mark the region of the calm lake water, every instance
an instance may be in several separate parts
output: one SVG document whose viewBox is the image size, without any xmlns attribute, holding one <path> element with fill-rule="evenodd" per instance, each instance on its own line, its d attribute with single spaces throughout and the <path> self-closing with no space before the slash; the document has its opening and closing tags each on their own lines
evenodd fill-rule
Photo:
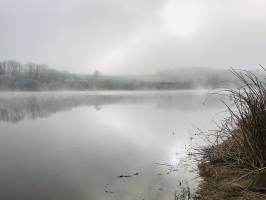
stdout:
<svg viewBox="0 0 266 200">
<path fill-rule="evenodd" d="M 22 93 L 0 93 L 0 199 L 13 200 L 139 200 L 174 200 L 174 194 L 190 186 L 192 193 L 197 181 L 197 176 L 191 160 L 187 158 L 187 150 L 194 140 L 194 125 L 204 129 L 208 129 L 216 113 L 223 109 L 222 104 L 214 98 L 207 98 L 206 91 L 154 92 L 142 91 L 144 92 L 96 92 Z"/>
</svg>

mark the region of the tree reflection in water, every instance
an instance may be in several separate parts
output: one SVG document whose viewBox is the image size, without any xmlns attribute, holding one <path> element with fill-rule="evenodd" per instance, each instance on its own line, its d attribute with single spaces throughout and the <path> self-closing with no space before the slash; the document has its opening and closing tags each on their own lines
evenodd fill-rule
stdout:
<svg viewBox="0 0 266 200">
<path fill-rule="evenodd" d="M 52 114 L 62 111 L 66 111 L 79 106 L 93 106 L 97 111 L 101 110 L 104 105 L 113 104 L 124 104 L 151 103 L 157 104 L 155 105 L 162 109 L 176 109 L 187 110 L 193 109 L 195 110 L 202 109 L 202 105 L 207 97 L 202 95 L 197 96 L 191 92 L 154 92 L 145 91 L 141 92 L 111 92 L 113 93 L 82 92 L 42 93 L 0 93 L 0 121 L 11 122 L 15 123 L 23 120 L 24 119 L 32 119 L 49 117 Z M 218 101 L 208 97 L 208 107 L 204 107 L 209 109 L 213 107 L 217 107 Z"/>
</svg>

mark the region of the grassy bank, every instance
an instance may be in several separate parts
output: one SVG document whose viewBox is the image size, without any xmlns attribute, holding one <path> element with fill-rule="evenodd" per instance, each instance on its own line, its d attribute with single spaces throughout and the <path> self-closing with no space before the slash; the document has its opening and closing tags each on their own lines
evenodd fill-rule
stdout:
<svg viewBox="0 0 266 200">
<path fill-rule="evenodd" d="M 196 151 L 202 156 L 199 168 L 200 175 L 203 179 L 198 191 L 198 199 L 214 200 L 227 199 L 266 199 L 266 85 L 263 79 L 258 78 L 257 76 L 247 71 L 241 71 L 231 70 L 237 79 L 238 89 L 231 89 L 227 90 L 222 94 L 228 96 L 232 100 L 230 104 L 224 103 L 230 115 L 219 126 L 217 131 L 209 132 L 204 135 L 210 143 L 207 147 L 202 147 Z"/>
</svg>

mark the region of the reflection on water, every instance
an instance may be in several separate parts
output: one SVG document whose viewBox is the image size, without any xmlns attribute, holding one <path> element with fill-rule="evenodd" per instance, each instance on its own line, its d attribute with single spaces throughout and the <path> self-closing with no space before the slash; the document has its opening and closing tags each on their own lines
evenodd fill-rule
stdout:
<svg viewBox="0 0 266 200">
<path fill-rule="evenodd" d="M 220 110 L 221 104 L 214 99 L 210 98 L 206 100 L 206 92 L 181 92 L 98 92 L 34 93 L 0 93 L 0 199 L 55 200 L 121 200 L 146 199 L 151 200 L 174 199 L 174 195 L 185 188 L 192 188 L 197 182 L 193 179 L 196 175 L 189 159 L 184 159 L 187 149 L 192 142 L 191 137 L 191 124 L 196 124 L 201 127 L 208 127 L 211 120 L 215 113 Z"/>
<path fill-rule="evenodd" d="M 194 94 L 191 92 L 135 92 L 134 94 L 127 92 L 116 92 L 102 93 L 92 92 L 88 93 L 80 92 L 64 92 L 60 93 L 0 93 L 0 121 L 13 122 L 18 122 L 26 118 L 33 119 L 45 117 L 48 117 L 52 114 L 61 111 L 66 111 L 79 106 L 93 106 L 96 110 L 100 110 L 104 105 L 117 104 L 125 104 L 154 103 L 159 109 L 169 109 L 194 110 L 210 108 L 215 108 L 219 105 L 216 99 L 209 96 L 208 97 L 201 94 Z M 209 107 L 202 107 L 207 101 Z"/>
</svg>

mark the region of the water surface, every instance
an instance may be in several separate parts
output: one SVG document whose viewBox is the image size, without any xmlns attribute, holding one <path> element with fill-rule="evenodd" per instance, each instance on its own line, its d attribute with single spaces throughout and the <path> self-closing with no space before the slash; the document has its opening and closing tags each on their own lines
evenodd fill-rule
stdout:
<svg viewBox="0 0 266 200">
<path fill-rule="evenodd" d="M 174 199 L 174 194 L 187 186 L 192 188 L 196 183 L 196 174 L 190 162 L 185 158 L 187 150 L 193 141 L 193 124 L 203 128 L 208 128 L 212 119 L 222 106 L 217 100 L 207 97 L 206 91 L 156 92 L 142 91 L 144 92 L 73 92 L 15 93 L 0 93 L 0 199 L 57 200 L 130 200 L 136 199 L 159 200 Z"/>
</svg>

